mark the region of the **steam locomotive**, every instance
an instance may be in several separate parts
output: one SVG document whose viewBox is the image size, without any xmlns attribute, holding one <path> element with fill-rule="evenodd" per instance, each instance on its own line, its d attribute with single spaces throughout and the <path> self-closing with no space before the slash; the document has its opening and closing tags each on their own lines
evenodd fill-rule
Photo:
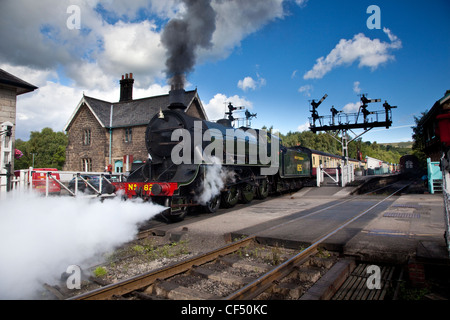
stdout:
<svg viewBox="0 0 450 320">
<path fill-rule="evenodd" d="M 138 197 L 165 206 L 162 216 L 170 222 L 183 220 L 187 213 L 194 208 L 200 208 L 206 212 L 213 213 L 221 206 L 229 209 L 239 202 L 248 203 L 255 198 L 263 199 L 272 194 L 298 189 L 313 178 L 312 150 L 302 147 L 285 147 L 280 144 L 279 138 L 264 131 L 245 127 L 235 128 L 231 126 L 231 121 L 223 118 L 216 123 L 192 117 L 184 112 L 185 106 L 180 97 L 184 94 L 184 89 L 172 89 L 169 94 L 169 105 L 168 110 L 161 111 L 150 120 L 146 130 L 145 139 L 149 160 L 132 171 L 125 182 L 115 184 L 117 189 L 122 189 L 126 198 Z"/>
</svg>

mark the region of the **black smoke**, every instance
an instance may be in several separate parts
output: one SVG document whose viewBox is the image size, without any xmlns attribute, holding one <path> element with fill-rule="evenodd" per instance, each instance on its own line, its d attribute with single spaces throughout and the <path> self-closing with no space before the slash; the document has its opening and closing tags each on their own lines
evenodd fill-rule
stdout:
<svg viewBox="0 0 450 320">
<path fill-rule="evenodd" d="M 167 51 L 166 70 L 166 74 L 172 86 L 184 88 L 185 78 L 187 74 L 193 70 L 196 62 L 196 51 L 199 47 L 207 49 L 212 46 L 211 40 L 215 29 L 216 14 L 214 10 L 211 6 L 211 0 L 182 0 L 187 10 L 182 14 L 181 18 L 174 18 L 169 21 L 162 32 L 161 41 Z"/>
</svg>

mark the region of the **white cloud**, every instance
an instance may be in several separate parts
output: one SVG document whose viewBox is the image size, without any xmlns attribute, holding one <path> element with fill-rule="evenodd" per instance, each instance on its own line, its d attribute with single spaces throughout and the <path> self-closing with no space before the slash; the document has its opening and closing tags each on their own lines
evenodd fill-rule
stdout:
<svg viewBox="0 0 450 320">
<path fill-rule="evenodd" d="M 28 73 L 32 75 L 31 79 L 24 74 L 17 72 L 21 69 L 6 67 L 6 71 L 13 69 L 15 75 L 20 78 L 30 80 L 29 82 L 40 87 L 37 90 L 17 97 L 17 110 L 16 137 L 27 141 L 30 131 L 41 131 L 42 128 L 49 127 L 56 131 L 62 131 L 67 122 L 84 94 L 93 97 L 106 101 L 115 102 L 119 100 L 120 90 L 118 79 L 107 86 L 100 85 L 91 89 L 85 87 L 71 86 L 67 86 L 57 82 L 47 80 L 44 84 L 40 80 L 43 76 L 37 71 L 30 68 Z M 168 85 L 153 84 L 144 88 L 133 88 L 133 98 L 137 99 L 156 95 L 167 94 L 170 88 Z M 101 83 L 102 79 L 97 79 L 96 74 L 99 70 L 94 71 L 96 72 L 85 73 L 91 75 L 85 80 Z M 88 70 L 92 66 L 86 65 L 84 70 Z M 106 83 L 108 78 L 103 79 Z M 4 65 L 0 66 L 3 70 Z"/>
<path fill-rule="evenodd" d="M 236 95 L 228 97 L 221 93 L 217 93 L 208 103 L 203 106 L 205 110 L 209 119 L 212 120 L 216 120 L 224 118 L 225 112 L 229 112 L 227 107 L 230 102 L 234 107 L 243 106 L 249 110 L 253 107 L 252 103 L 244 98 L 240 97 Z"/>
<path fill-rule="evenodd" d="M 142 12 L 163 21 L 178 15 L 184 8 L 180 1 L 140 0 L 129 2 L 113 0 L 80 0 L 64 1 L 44 0 L 33 2 L 26 0 L 3 1 L 0 13 L 0 37 L 2 41 L 1 59 L 10 65 L 26 65 L 40 70 L 61 68 L 70 68 L 70 76 L 81 85 L 85 85 L 82 77 L 75 72 L 80 64 L 92 64 L 96 62 L 105 76 L 114 77 L 124 72 L 131 72 L 142 76 L 139 81 L 146 85 L 163 75 L 165 56 L 165 51 L 160 42 L 161 26 L 156 26 L 155 21 L 142 21 Z M 199 63 L 208 59 L 224 59 L 248 35 L 258 30 L 266 24 L 275 19 L 284 17 L 283 0 L 248 0 L 246 1 L 213 1 L 212 5 L 216 12 L 216 27 L 212 41 L 212 48 L 199 50 Z M 66 11 L 71 4 L 80 6 L 81 30 L 69 30 L 66 23 L 71 14 Z"/>
<path fill-rule="evenodd" d="M 296 77 L 298 70 L 294 70 L 291 75 L 291 79 L 294 79 Z"/>
<path fill-rule="evenodd" d="M 252 90 L 256 90 L 256 89 L 265 85 L 266 84 L 266 80 L 258 75 L 257 81 L 256 79 L 255 81 L 252 77 L 248 76 L 243 79 L 244 80 L 239 80 L 237 86 L 244 91 L 246 91 L 250 89 Z"/>
<path fill-rule="evenodd" d="M 305 7 L 308 1 L 309 0 L 295 0 L 296 4 L 302 8 Z"/>
<path fill-rule="evenodd" d="M 256 89 L 257 85 L 256 81 L 251 77 L 248 76 L 243 79 L 244 80 L 239 80 L 238 83 L 238 87 L 245 91 L 246 91 L 249 89 Z"/>
<path fill-rule="evenodd" d="M 305 122 L 305 123 L 298 126 L 297 130 L 300 132 L 306 131 L 309 130 L 310 126 L 310 123 L 309 122 Z"/>
<path fill-rule="evenodd" d="M 299 92 L 304 94 L 305 96 L 310 97 L 311 95 L 311 91 L 313 90 L 313 86 L 311 85 L 303 85 L 305 86 L 301 86 L 298 90 Z"/>
<path fill-rule="evenodd" d="M 163 71 L 165 67 L 165 50 L 160 42 L 160 35 L 156 30 L 157 26 L 153 23 L 146 21 L 138 23 L 125 23 L 120 21 L 114 25 L 108 25 L 103 33 L 104 50 L 99 56 L 99 66 L 108 74 L 115 74 L 117 77 L 117 70 L 121 70 L 122 73 L 132 72 L 135 76 L 138 85 L 146 86 L 155 81 L 155 78 L 164 78 Z"/>
<path fill-rule="evenodd" d="M 234 49 L 239 46 L 241 41 L 247 36 L 258 30 L 271 21 L 284 17 L 283 0 L 248 0 L 244 1 L 213 1 L 211 4 L 217 14 L 216 21 L 216 28 L 211 41 L 213 45 L 211 49 L 207 50 L 203 49 L 199 50 L 199 57 L 198 61 L 222 59 L 226 58 Z"/>
<path fill-rule="evenodd" d="M 16 110 L 17 114 L 16 133 L 16 137 L 24 140 L 28 140 L 30 131 L 40 131 L 45 127 L 49 127 L 56 131 L 62 131 L 70 116 L 80 100 L 83 92 L 79 89 L 66 86 L 48 80 L 43 86 L 31 93 L 24 94 L 17 97 L 17 106 Z"/>
<path fill-rule="evenodd" d="M 381 64 L 394 59 L 394 56 L 390 54 L 391 50 L 401 48 L 402 44 L 400 40 L 388 29 L 384 27 L 383 32 L 387 34 L 391 42 L 383 42 L 378 39 L 370 39 L 361 33 L 357 34 L 351 40 L 341 39 L 339 42 L 331 52 L 325 57 L 321 57 L 315 61 L 316 63 L 313 68 L 304 74 L 304 79 L 319 79 L 336 67 L 343 65 L 350 65 L 356 61 L 359 61 L 359 67 L 370 67 L 373 71 Z"/>
<path fill-rule="evenodd" d="M 27 66 L 14 66 L 7 64 L 0 64 L 0 68 L 31 84 L 39 87 L 46 84 L 47 80 L 51 78 L 57 79 L 58 76 L 56 70 L 46 69 L 39 70 L 37 69 L 31 68 Z"/>
<path fill-rule="evenodd" d="M 355 81 L 353 85 L 353 91 L 358 94 L 361 92 L 361 88 L 359 87 L 360 83 L 359 81 Z"/>
<path fill-rule="evenodd" d="M 121 75 L 132 72 L 135 80 L 133 97 L 137 98 L 155 94 L 168 93 L 168 87 L 158 83 L 165 83 L 165 51 L 160 42 L 162 26 L 158 21 L 165 21 L 178 15 L 185 9 L 179 0 L 139 0 L 128 2 L 113 0 L 77 0 L 65 1 L 43 0 L 35 2 L 27 0 L 1 1 L 0 20 L 0 37 L 3 46 L 0 52 L 1 68 L 40 88 L 36 91 L 19 97 L 17 108 L 17 137 L 26 139 L 30 130 L 39 131 L 46 126 L 59 131 L 63 128 L 83 94 L 110 101 L 117 101 L 119 97 L 119 80 Z M 272 21 L 284 17 L 283 0 L 249 0 L 245 1 L 211 1 L 216 13 L 216 28 L 213 35 L 211 48 L 198 50 L 198 63 L 225 58 L 236 48 L 245 37 Z M 71 14 L 66 12 L 69 5 L 80 6 L 81 20 L 81 30 L 67 28 L 67 20 Z M 244 78 L 241 85 L 243 90 L 255 90 L 267 81 L 259 76 Z M 223 104 L 217 114 L 215 102 L 220 96 L 216 95 L 208 104 L 213 119 L 223 117 Z M 239 105 L 251 106 L 250 102 L 237 96 L 224 98 Z M 297 1 L 301 6 L 304 1 Z"/>
<path fill-rule="evenodd" d="M 358 102 L 354 103 L 349 103 L 344 106 L 342 111 L 345 113 L 353 113 L 358 112 L 360 105 L 361 107 L 361 102 Z"/>
</svg>

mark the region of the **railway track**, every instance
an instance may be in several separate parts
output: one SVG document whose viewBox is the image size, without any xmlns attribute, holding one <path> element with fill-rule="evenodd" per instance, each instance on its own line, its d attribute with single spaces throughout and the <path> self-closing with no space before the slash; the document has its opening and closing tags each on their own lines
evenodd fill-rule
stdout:
<svg viewBox="0 0 450 320">
<path fill-rule="evenodd" d="M 127 280 L 105 286 L 69 299 L 80 300 L 128 299 L 140 299 L 157 300 L 161 299 L 190 300 L 198 300 L 223 299 L 232 300 L 257 298 L 261 293 L 271 296 L 282 297 L 288 299 L 297 299 L 324 273 L 337 261 L 337 255 L 312 248 L 300 252 L 290 249 L 275 247 L 264 246 L 257 243 L 255 237 L 248 237 L 202 255 L 189 259 L 168 267 L 145 273 Z M 267 291 L 270 286 L 271 290 Z"/>
<path fill-rule="evenodd" d="M 291 252 L 289 258 L 284 251 L 282 259 L 275 259 L 273 249 L 257 244 L 255 234 L 239 240 L 215 250 L 189 259 L 164 268 L 149 272 L 70 298 L 78 300 L 95 299 L 211 299 L 246 300 L 275 296 L 285 299 L 298 299 L 307 289 L 308 284 L 302 285 L 302 281 L 311 285 L 322 276 L 313 270 L 316 268 L 329 269 L 338 258 L 336 254 L 330 254 L 332 263 L 324 261 L 324 257 L 317 256 L 321 243 L 370 211 L 405 188 L 410 184 L 395 184 L 395 191 L 384 197 L 369 208 L 355 215 L 347 221 L 321 237 L 309 246 L 296 253 Z M 259 252 L 267 258 L 268 254 L 272 249 L 272 264 L 266 264 L 250 259 L 256 257 L 252 252 Z M 324 211 L 323 209 L 311 214 L 317 214 Z M 272 228 L 282 227 L 283 223 Z"/>
</svg>

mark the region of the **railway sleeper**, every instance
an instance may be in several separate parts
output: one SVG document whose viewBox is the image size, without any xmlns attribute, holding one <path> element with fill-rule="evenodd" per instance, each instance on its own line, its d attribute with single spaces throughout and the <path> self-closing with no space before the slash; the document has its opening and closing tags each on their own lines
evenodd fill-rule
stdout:
<svg viewBox="0 0 450 320">
<path fill-rule="evenodd" d="M 219 262 L 227 265 L 233 268 L 239 268 L 247 271 L 251 271 L 263 273 L 267 272 L 272 269 L 272 266 L 271 266 L 267 264 L 255 261 L 243 261 L 237 257 L 231 256 L 232 255 L 228 256 L 225 256 L 218 259 Z"/>
<path fill-rule="evenodd" d="M 165 280 L 158 280 L 143 292 L 146 294 L 156 295 L 158 297 L 162 297 L 167 299 L 176 300 L 208 300 L 212 299 L 215 300 L 220 299 L 220 297 L 209 293 L 189 288 L 173 282 Z"/>
<path fill-rule="evenodd" d="M 278 297 L 284 299 L 289 298 L 287 299 L 297 300 L 303 295 L 305 291 L 302 287 L 295 283 L 289 282 L 284 282 L 272 285 L 272 288 L 265 293 L 261 294 L 259 298 L 262 299 L 267 299 L 271 298 L 273 299 Z"/>
<path fill-rule="evenodd" d="M 199 267 L 195 267 L 190 273 L 198 276 L 227 284 L 236 286 L 241 287 L 255 280 L 255 277 L 243 277 L 235 275 L 228 273 L 214 271 L 207 268 Z"/>
<path fill-rule="evenodd" d="M 294 277 L 300 281 L 301 282 L 303 282 L 314 283 L 320 279 L 321 275 L 321 271 L 320 269 L 316 267 L 306 266 L 301 266 L 296 268 L 296 272 L 290 273 L 292 274 L 285 278 L 290 278 Z"/>
<path fill-rule="evenodd" d="M 336 260 L 333 256 L 325 258 L 314 256 L 308 259 L 304 264 L 294 267 L 293 271 L 279 281 L 275 281 L 271 287 L 257 297 L 258 300 L 271 299 L 283 299 L 296 300 L 301 298 L 306 293 L 309 288 L 320 280 L 324 273 L 328 270 L 335 264 Z"/>
<path fill-rule="evenodd" d="M 311 257 L 309 261 L 308 260 L 308 265 L 313 266 L 320 268 L 330 269 L 334 264 L 337 261 L 334 259 L 318 257 Z"/>
<path fill-rule="evenodd" d="M 274 284 L 269 289 L 262 293 L 257 297 L 258 300 L 271 299 L 284 299 L 295 300 L 300 299 L 303 294 L 316 282 L 320 279 L 322 275 L 320 270 L 316 267 L 306 266 L 302 266 L 298 267 L 295 267 L 293 271 L 288 275 L 279 281 L 274 282 Z"/>
</svg>

